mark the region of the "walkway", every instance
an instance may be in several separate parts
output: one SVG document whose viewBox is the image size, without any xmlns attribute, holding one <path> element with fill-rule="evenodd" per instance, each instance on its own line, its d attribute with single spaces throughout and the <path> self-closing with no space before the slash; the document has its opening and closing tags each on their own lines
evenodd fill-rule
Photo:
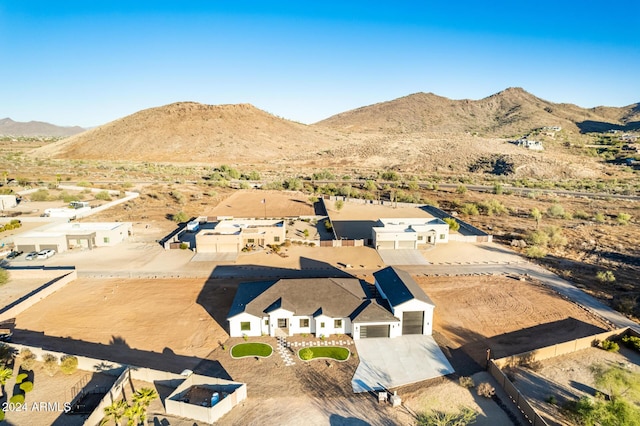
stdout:
<svg viewBox="0 0 640 426">
<path fill-rule="evenodd" d="M 283 360 L 286 366 L 290 366 L 295 365 L 294 359 L 291 351 L 289 348 L 290 345 L 287 341 L 285 337 L 277 337 L 277 351 Z"/>
<path fill-rule="evenodd" d="M 432 336 L 416 335 L 409 335 L 392 338 L 381 338 L 359 339 L 354 341 L 357 349 L 360 362 L 352 380 L 352 389 L 356 393 L 393 388 L 434 378 L 453 373 L 454 370 Z"/>
</svg>

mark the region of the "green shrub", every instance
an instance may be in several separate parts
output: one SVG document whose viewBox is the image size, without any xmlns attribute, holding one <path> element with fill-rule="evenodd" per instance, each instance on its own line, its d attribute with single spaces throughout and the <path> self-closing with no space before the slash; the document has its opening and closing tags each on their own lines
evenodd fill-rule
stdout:
<svg viewBox="0 0 640 426">
<path fill-rule="evenodd" d="M 58 369 L 58 358 L 52 354 L 48 353 L 46 353 L 43 357 L 43 364 L 45 370 L 49 376 L 54 376 L 56 373 Z"/>
<path fill-rule="evenodd" d="M 183 243 L 180 243 L 180 249 L 183 250 L 189 249 L 189 244 L 185 242 L 181 242 Z"/>
<path fill-rule="evenodd" d="M 77 370 L 78 366 L 78 358 L 75 356 L 69 355 L 65 355 L 61 358 L 60 369 L 63 373 L 68 375 L 73 374 Z"/>
<path fill-rule="evenodd" d="M 309 348 L 304 348 L 299 351 L 299 357 L 303 360 L 307 361 L 312 359 L 313 355 L 313 353 L 311 349 Z"/>
<path fill-rule="evenodd" d="M 19 393 L 21 394 L 16 394 L 11 397 L 9 401 L 11 404 L 18 405 L 18 404 L 23 405 L 25 401 L 25 397 L 24 394 L 23 394 Z"/>
<path fill-rule="evenodd" d="M 174 222 L 178 223 L 182 223 L 187 221 L 190 218 L 182 211 L 179 212 L 174 214 L 173 214 L 172 218 Z"/>
<path fill-rule="evenodd" d="M 536 259 L 543 258 L 547 255 L 547 251 L 543 248 L 539 246 L 532 246 L 528 247 L 525 253 L 527 257 Z"/>
<path fill-rule="evenodd" d="M 28 376 L 28 374 L 26 373 L 21 373 L 16 376 L 16 384 L 21 384 Z"/>
<path fill-rule="evenodd" d="M 35 201 L 39 202 L 48 201 L 50 197 L 50 194 L 48 190 L 43 189 L 39 189 L 39 190 L 31 194 L 30 197 L 31 201 Z"/>
<path fill-rule="evenodd" d="M 627 225 L 631 219 L 631 215 L 621 212 L 617 214 L 617 222 L 621 225 Z"/>
<path fill-rule="evenodd" d="M 31 382 L 24 382 L 19 385 L 20 389 L 26 393 L 31 392 L 33 389 L 33 383 Z"/>
<path fill-rule="evenodd" d="M 606 218 L 604 214 L 600 212 L 599 212 L 595 214 L 593 220 L 598 223 L 604 223 Z"/>
<path fill-rule="evenodd" d="M 327 231 L 332 231 L 333 229 L 331 221 L 328 219 L 326 219 L 324 223 L 324 225 Z"/>
<path fill-rule="evenodd" d="M 623 336 L 622 341 L 627 347 L 640 351 L 640 338 L 635 336 Z"/>
<path fill-rule="evenodd" d="M 460 210 L 462 214 L 469 215 L 469 216 L 478 215 L 479 213 L 478 207 L 475 204 L 471 203 L 467 203 L 462 206 Z"/>
<path fill-rule="evenodd" d="M 465 194 L 467 191 L 467 187 L 464 185 L 458 185 L 458 187 L 456 189 L 456 193 L 461 194 Z"/>
<path fill-rule="evenodd" d="M 94 196 L 96 200 L 111 201 L 112 199 L 108 191 L 101 191 L 97 193 Z"/>
<path fill-rule="evenodd" d="M 475 385 L 473 378 L 468 376 L 461 376 L 459 379 L 459 385 L 465 388 L 473 388 Z"/>
<path fill-rule="evenodd" d="M 450 231 L 455 232 L 459 230 L 460 226 L 460 224 L 453 218 L 444 218 L 443 221 L 447 223 L 449 226 Z"/>
<path fill-rule="evenodd" d="M 578 210 L 574 212 L 573 216 L 577 219 L 583 220 L 587 220 L 590 219 L 590 215 L 586 212 L 583 210 Z"/>
<path fill-rule="evenodd" d="M 555 203 L 547 209 L 547 213 L 550 217 L 559 218 L 563 217 L 565 215 L 565 211 L 564 208 L 561 204 Z"/>
<path fill-rule="evenodd" d="M 337 200 L 334 205 L 337 211 L 340 211 L 344 206 L 344 201 L 340 200 Z"/>
<path fill-rule="evenodd" d="M 606 271 L 599 271 L 596 273 L 596 277 L 599 282 L 604 283 L 612 283 L 616 280 L 615 276 L 612 271 L 608 270 Z"/>
<path fill-rule="evenodd" d="M 433 411 L 426 413 L 417 413 L 417 422 L 418 426 L 466 426 L 475 423 L 478 413 L 467 407 L 463 407 L 457 411 Z"/>
<path fill-rule="evenodd" d="M 618 352 L 619 350 L 619 346 L 616 342 L 609 340 L 605 340 L 601 342 L 601 348 L 609 352 Z"/>
</svg>

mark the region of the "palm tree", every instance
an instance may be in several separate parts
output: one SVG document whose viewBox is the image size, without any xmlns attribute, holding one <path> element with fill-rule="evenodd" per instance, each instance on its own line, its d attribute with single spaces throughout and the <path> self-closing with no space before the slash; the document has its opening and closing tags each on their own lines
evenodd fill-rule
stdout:
<svg viewBox="0 0 640 426">
<path fill-rule="evenodd" d="M 124 414 L 128 419 L 127 426 L 135 426 L 142 423 L 143 424 L 146 418 L 145 410 L 142 406 L 137 403 L 126 408 Z"/>
<path fill-rule="evenodd" d="M 6 368 L 2 368 L 4 369 L 0 369 L 0 386 L 2 391 L 2 395 L 5 396 L 5 385 L 8 380 L 12 377 L 13 371 L 12 369 Z"/>
<path fill-rule="evenodd" d="M 149 406 L 152 401 L 158 398 L 158 394 L 155 389 L 147 388 L 142 388 L 135 392 L 132 398 L 134 404 L 140 408 L 140 412 L 139 416 L 141 424 L 144 423 L 146 419 L 146 413 Z"/>
<path fill-rule="evenodd" d="M 120 426 L 120 421 L 124 416 L 125 412 L 129 406 L 124 400 L 119 400 L 104 408 L 105 415 L 100 423 L 101 426 L 105 425 L 112 420 L 115 422 L 116 426 Z"/>
</svg>

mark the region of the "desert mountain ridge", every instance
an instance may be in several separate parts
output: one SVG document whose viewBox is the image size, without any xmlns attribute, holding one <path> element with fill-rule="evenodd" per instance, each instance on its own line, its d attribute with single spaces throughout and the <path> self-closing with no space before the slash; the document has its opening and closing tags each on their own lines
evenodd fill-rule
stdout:
<svg viewBox="0 0 640 426">
<path fill-rule="evenodd" d="M 191 102 L 182 102 L 146 109 L 35 150 L 33 156 L 49 158 L 220 164 L 224 163 L 282 170 L 304 168 L 349 167 L 444 172 L 463 172 L 472 169 L 474 164 L 496 155 L 507 156 L 522 176 L 555 176 L 594 177 L 602 171 L 598 161 L 563 148 L 561 144 L 588 131 L 615 129 L 630 130 L 640 128 L 640 106 L 583 108 L 570 104 L 557 104 L 536 97 L 520 88 L 510 88 L 480 100 L 453 100 L 430 93 L 419 93 L 341 113 L 311 125 L 301 124 L 272 115 L 249 104 L 209 105 Z M 535 153 L 508 143 L 509 139 L 520 137 L 544 126 L 562 126 L 561 135 L 550 140 L 543 153 Z"/>
<path fill-rule="evenodd" d="M 50 123 L 38 121 L 21 122 L 15 121 L 10 118 L 0 119 L 0 135 L 4 136 L 23 137 L 65 137 L 75 135 L 83 132 L 87 129 L 77 126 L 58 126 Z"/>
</svg>

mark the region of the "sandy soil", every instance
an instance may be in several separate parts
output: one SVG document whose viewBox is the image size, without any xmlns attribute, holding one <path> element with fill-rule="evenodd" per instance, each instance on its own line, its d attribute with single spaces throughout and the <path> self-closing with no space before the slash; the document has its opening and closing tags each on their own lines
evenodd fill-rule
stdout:
<svg viewBox="0 0 640 426">
<path fill-rule="evenodd" d="M 192 368 L 204 358 L 218 342 L 227 338 L 223 322 L 235 292 L 231 284 L 206 282 L 202 279 L 162 280 L 78 279 L 17 317 L 14 338 L 16 342 L 56 349 L 69 353 L 78 353 L 93 357 L 180 372 L 185 368 Z"/>
<path fill-rule="evenodd" d="M 516 263 L 528 261 L 520 254 L 498 244 L 492 243 L 483 243 L 479 244 L 451 241 L 445 244 L 438 244 L 433 248 L 422 252 L 424 256 L 431 264 L 474 264 L 499 263 Z"/>
<path fill-rule="evenodd" d="M 362 221 L 375 221 L 381 218 L 397 218 L 418 217 L 431 218 L 431 215 L 417 207 L 399 207 L 395 208 L 387 205 L 360 204 L 353 202 L 345 202 L 342 209 L 338 211 L 335 207 L 334 201 L 325 200 L 329 215 L 333 221 L 359 220 Z"/>
<path fill-rule="evenodd" d="M 0 307 L 3 307 L 43 285 L 48 280 L 36 279 L 11 279 L 8 283 L 0 287 Z"/>
<path fill-rule="evenodd" d="M 315 215 L 313 206 L 308 200 L 309 196 L 301 193 L 276 191 L 252 190 L 241 190 L 235 192 L 230 196 L 222 201 L 214 208 L 206 211 L 206 216 L 229 216 L 251 218 L 265 218 L 265 206 L 266 208 L 266 217 L 282 217 L 311 216 Z M 261 202 L 266 199 L 265 203 Z"/>
<path fill-rule="evenodd" d="M 582 308 L 560 297 L 554 292 L 539 284 L 501 276 L 459 277 L 423 277 L 416 277 L 417 281 L 437 306 L 434 315 L 434 331 L 444 338 L 438 342 L 454 353 L 459 347 L 482 367 L 485 363 L 489 347 L 493 358 L 499 358 L 544 346 L 593 334 L 607 329 L 605 323 L 587 312 Z"/>
<path fill-rule="evenodd" d="M 350 265 L 355 269 L 375 269 L 383 267 L 383 263 L 379 255 L 373 248 L 367 247 L 310 247 L 293 245 L 280 251 L 287 257 L 282 257 L 275 254 L 269 254 L 265 251 L 247 254 L 240 254 L 236 264 L 266 266 L 294 269 L 318 269 L 337 268 L 344 269 L 344 265 Z"/>
</svg>

